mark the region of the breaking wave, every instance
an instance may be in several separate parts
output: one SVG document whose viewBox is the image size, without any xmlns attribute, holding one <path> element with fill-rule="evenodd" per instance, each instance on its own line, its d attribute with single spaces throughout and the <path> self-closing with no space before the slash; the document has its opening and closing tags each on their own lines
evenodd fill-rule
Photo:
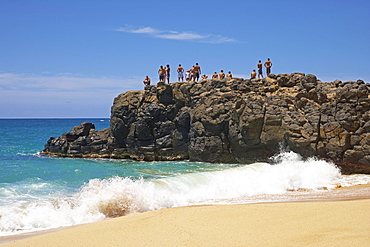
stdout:
<svg viewBox="0 0 370 247">
<path fill-rule="evenodd" d="M 21 201 L 0 207 L 0 235 L 7 235 L 17 233 L 99 221 L 109 217 L 115 217 L 162 208 L 183 206 L 215 201 L 221 201 L 226 203 L 230 199 L 266 194 L 281 194 L 291 191 L 305 189 L 310 190 L 333 189 L 339 186 L 347 186 L 370 182 L 370 176 L 346 177 L 341 176 L 340 170 L 332 163 L 314 158 L 303 160 L 298 154 L 291 152 L 284 152 L 272 158 L 272 164 L 264 163 L 257 163 L 225 169 L 220 171 L 200 172 L 184 174 L 149 180 L 143 178 L 135 179 L 124 177 L 113 177 L 106 179 L 93 179 L 80 188 L 78 193 L 67 196 L 41 200 Z"/>
</svg>

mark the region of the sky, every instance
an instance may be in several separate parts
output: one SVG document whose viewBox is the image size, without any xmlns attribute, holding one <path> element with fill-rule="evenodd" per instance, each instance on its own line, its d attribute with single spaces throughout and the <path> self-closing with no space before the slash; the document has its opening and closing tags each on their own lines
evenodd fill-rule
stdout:
<svg viewBox="0 0 370 247">
<path fill-rule="evenodd" d="M 157 72 L 160 65 L 168 64 L 172 67 L 171 82 L 177 81 L 175 70 L 180 63 L 187 70 L 197 63 L 201 66 L 202 73 L 210 76 L 215 71 L 231 71 L 235 77 L 248 78 L 260 59 L 263 63 L 269 57 L 273 63 L 272 74 L 301 72 L 315 75 L 322 81 L 332 81 L 337 79 L 345 81 L 361 79 L 370 83 L 370 67 L 368 62 L 370 54 L 370 1 L 366 0 L 280 0 L 249 1 L 231 0 L 227 1 L 211 0 L 190 2 L 173 0 L 164 1 L 140 0 L 133 1 L 111 0 L 72 0 L 0 0 L 0 118 L 109 118 L 114 97 L 129 90 L 143 90 L 143 78 L 148 75 L 154 84 L 158 82 Z"/>
</svg>

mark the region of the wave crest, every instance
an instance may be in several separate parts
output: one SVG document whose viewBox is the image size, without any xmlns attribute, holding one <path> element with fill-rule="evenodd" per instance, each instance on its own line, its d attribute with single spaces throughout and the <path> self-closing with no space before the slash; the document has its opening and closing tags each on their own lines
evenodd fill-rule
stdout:
<svg viewBox="0 0 370 247">
<path fill-rule="evenodd" d="M 26 202 L 21 202 L 0 207 L 0 229 L 3 235 L 8 235 L 13 232 L 36 230 L 91 222 L 101 220 L 107 217 L 115 217 L 168 207 L 184 206 L 194 204 L 208 203 L 215 201 L 227 203 L 228 199 L 239 198 L 264 194 L 282 194 L 288 191 L 305 189 L 312 190 L 336 188 L 340 184 L 344 186 L 354 184 L 356 180 L 343 179 L 338 168 L 332 163 L 312 158 L 304 160 L 297 154 L 290 152 L 283 152 L 272 158 L 272 164 L 264 163 L 257 163 L 230 168 L 219 171 L 199 172 L 170 176 L 154 180 L 136 179 L 125 177 L 114 177 L 106 179 L 93 179 L 80 188 L 79 192 L 67 198 Z"/>
</svg>

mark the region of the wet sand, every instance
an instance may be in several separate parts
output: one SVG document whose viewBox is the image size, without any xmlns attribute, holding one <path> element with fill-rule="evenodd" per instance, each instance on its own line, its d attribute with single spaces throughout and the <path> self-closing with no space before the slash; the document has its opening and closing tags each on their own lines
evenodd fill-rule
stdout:
<svg viewBox="0 0 370 247">
<path fill-rule="evenodd" d="M 194 206 L 164 209 L 107 220 L 95 223 L 77 226 L 60 231 L 51 230 L 46 234 L 39 235 L 29 238 L 4 243 L 0 246 L 119 246 L 369 246 L 370 240 L 370 201 L 368 193 L 362 197 L 358 196 L 352 197 L 348 196 L 320 198 L 312 201 L 262 203 L 254 204 L 219 205 Z M 360 188 L 369 188 L 369 185 L 353 187 L 354 191 Z"/>
</svg>

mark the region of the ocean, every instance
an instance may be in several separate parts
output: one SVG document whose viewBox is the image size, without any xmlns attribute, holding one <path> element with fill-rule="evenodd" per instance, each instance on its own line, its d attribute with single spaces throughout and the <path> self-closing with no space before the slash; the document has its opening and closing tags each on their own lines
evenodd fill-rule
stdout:
<svg viewBox="0 0 370 247">
<path fill-rule="evenodd" d="M 304 160 L 296 153 L 282 151 L 274 156 L 269 163 L 237 164 L 216 164 L 184 161 L 164 162 L 141 162 L 130 160 L 90 159 L 78 159 L 51 157 L 39 154 L 50 137 L 57 137 L 83 122 L 87 121 L 95 124 L 97 130 L 109 127 L 109 119 L 0 119 L 0 236 L 9 235 L 99 221 L 108 218 L 121 216 L 169 207 L 210 204 L 245 203 L 298 200 L 305 198 L 316 198 L 337 188 L 370 183 L 370 175 L 356 175 L 342 176 L 339 169 L 332 163 L 312 158 Z"/>
</svg>

